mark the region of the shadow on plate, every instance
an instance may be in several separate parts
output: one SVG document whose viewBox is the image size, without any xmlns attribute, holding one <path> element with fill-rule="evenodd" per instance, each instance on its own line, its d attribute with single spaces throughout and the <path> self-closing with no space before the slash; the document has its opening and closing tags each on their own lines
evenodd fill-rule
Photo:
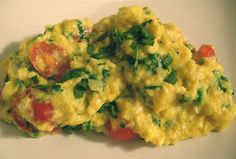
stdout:
<svg viewBox="0 0 236 159">
<path fill-rule="evenodd" d="M 20 44 L 20 42 L 12 42 L 6 46 L 0 54 L 0 61 L 1 61 L 7 57 L 11 54 L 15 52 L 18 48 Z"/>
<path fill-rule="evenodd" d="M 21 138 L 26 137 L 26 135 L 15 127 L 15 126 L 1 122 L 0 123 L 0 137 L 3 138 Z"/>
<path fill-rule="evenodd" d="M 87 140 L 93 142 L 101 143 L 110 148 L 115 147 L 119 147 L 123 150 L 127 152 L 139 149 L 140 148 L 146 147 L 151 148 L 156 148 L 156 146 L 150 143 L 147 143 L 141 139 L 138 139 L 130 141 L 120 141 L 112 138 L 108 136 L 106 136 L 102 133 L 90 132 L 80 132 L 82 133 L 78 135 Z"/>
<path fill-rule="evenodd" d="M 81 139 L 88 140 L 86 141 L 102 144 L 110 148 L 117 147 L 119 147 L 126 152 L 127 152 L 139 149 L 140 148 L 146 147 L 151 148 L 155 148 L 155 146 L 153 144 L 147 143 L 146 142 L 139 139 L 131 141 L 121 141 L 108 137 L 101 133 L 91 132 L 82 131 L 78 134 L 65 134 L 61 133 L 60 136 L 63 137 L 68 137 L 72 135 Z M 16 128 L 15 126 L 0 122 L 0 137 L 3 138 L 31 138 Z M 47 137 L 54 137 L 52 134 L 52 136 L 48 135 Z"/>
</svg>

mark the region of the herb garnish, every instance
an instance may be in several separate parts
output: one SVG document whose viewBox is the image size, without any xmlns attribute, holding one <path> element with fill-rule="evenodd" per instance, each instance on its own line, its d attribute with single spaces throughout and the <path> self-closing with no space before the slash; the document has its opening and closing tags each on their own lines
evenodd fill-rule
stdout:
<svg viewBox="0 0 236 159">
<path fill-rule="evenodd" d="M 166 77 L 165 82 L 167 82 L 171 84 L 175 85 L 177 81 L 176 72 L 176 70 L 172 70 L 170 74 Z"/>
<path fill-rule="evenodd" d="M 172 56 L 171 58 L 170 54 L 167 54 L 162 61 L 162 65 L 164 69 L 168 69 L 168 68 L 173 61 Z"/>
<path fill-rule="evenodd" d="M 74 88 L 74 95 L 75 99 L 77 99 L 82 98 L 85 91 L 89 88 L 88 83 L 88 79 L 82 79 L 81 82 L 77 83 Z"/>
<path fill-rule="evenodd" d="M 98 111 L 98 113 L 101 113 L 105 111 L 108 111 L 110 115 L 114 118 L 117 118 L 118 116 L 119 111 L 117 105 L 115 101 L 112 102 L 103 104 L 102 106 Z"/>
</svg>

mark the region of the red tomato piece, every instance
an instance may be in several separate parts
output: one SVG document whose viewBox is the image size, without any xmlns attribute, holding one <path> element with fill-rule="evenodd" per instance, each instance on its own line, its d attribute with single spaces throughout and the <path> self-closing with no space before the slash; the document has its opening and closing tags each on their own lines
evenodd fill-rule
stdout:
<svg viewBox="0 0 236 159">
<path fill-rule="evenodd" d="M 41 123 L 46 122 L 51 120 L 52 116 L 53 107 L 52 107 L 51 103 L 47 103 L 34 101 L 32 103 L 33 114 L 36 121 L 41 122 Z"/>
<path fill-rule="evenodd" d="M 70 65 L 69 63 L 69 59 L 68 55 L 66 51 L 60 47 L 52 43 L 48 43 L 43 41 L 44 42 L 39 42 L 33 45 L 30 51 L 30 60 L 33 66 L 39 73 L 41 75 L 46 78 L 53 76 L 57 77 L 58 78 L 62 76 L 66 70 L 68 70 Z"/>
<path fill-rule="evenodd" d="M 135 139 L 139 136 L 136 133 L 135 134 L 131 128 L 119 128 L 114 130 L 114 128 L 113 130 L 111 124 L 109 121 L 107 127 L 109 135 L 114 138 L 119 140 L 126 141 Z"/>
<path fill-rule="evenodd" d="M 215 53 L 213 47 L 210 45 L 203 44 L 202 46 L 201 44 L 201 46 L 197 52 L 197 58 L 200 59 L 206 57 L 214 57 L 215 55 Z"/>
</svg>

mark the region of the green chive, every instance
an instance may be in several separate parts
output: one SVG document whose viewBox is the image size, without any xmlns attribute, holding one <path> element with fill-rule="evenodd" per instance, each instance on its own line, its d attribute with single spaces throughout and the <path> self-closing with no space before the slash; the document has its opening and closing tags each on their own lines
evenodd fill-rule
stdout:
<svg viewBox="0 0 236 159">
<path fill-rule="evenodd" d="M 92 55 L 94 53 L 95 49 L 94 45 L 89 44 L 87 48 L 87 50 L 88 54 Z"/>
<path fill-rule="evenodd" d="M 63 90 L 61 87 L 61 85 L 53 85 L 52 87 L 51 85 L 51 90 L 54 92 L 62 92 Z"/>
<path fill-rule="evenodd" d="M 48 85 L 35 85 L 31 87 L 39 90 L 44 91 L 50 88 L 50 86 Z"/>
<path fill-rule="evenodd" d="M 82 98 L 84 93 L 88 88 L 88 80 L 86 79 L 82 79 L 81 82 L 76 84 L 74 88 L 74 95 L 75 99 L 77 99 Z"/>
<path fill-rule="evenodd" d="M 54 29 L 53 25 L 52 27 L 47 27 L 46 31 L 48 32 L 52 32 Z"/>
<path fill-rule="evenodd" d="M 164 69 L 167 69 L 173 61 L 172 57 L 168 54 L 169 55 L 166 55 L 162 61 L 162 65 Z"/>
<path fill-rule="evenodd" d="M 108 111 L 111 116 L 111 117 L 116 118 L 118 117 L 118 113 L 119 111 L 117 105 L 115 101 L 112 102 L 103 104 L 99 110 L 98 109 L 98 113 L 101 113 L 105 111 Z"/>
<path fill-rule="evenodd" d="M 176 72 L 176 70 L 172 70 L 170 74 L 166 77 L 165 82 L 167 82 L 171 84 L 175 85 L 177 81 Z"/>
<path fill-rule="evenodd" d="M 151 90 L 159 90 L 163 87 L 158 85 L 157 85 L 154 85 L 150 86 L 145 86 L 144 89 Z"/>
<path fill-rule="evenodd" d="M 81 34 L 84 33 L 85 29 L 81 21 L 79 20 L 77 20 L 77 26 Z"/>
<path fill-rule="evenodd" d="M 110 34 L 110 32 L 106 32 L 104 33 L 99 37 L 97 41 L 102 41 L 106 39 Z"/>
<path fill-rule="evenodd" d="M 200 105 L 203 105 L 204 103 L 205 93 L 203 88 L 199 88 L 201 89 L 198 89 L 197 94 L 196 102 Z"/>
<path fill-rule="evenodd" d="M 148 45 L 153 46 L 154 45 L 154 41 L 151 39 L 142 39 L 141 38 L 140 43 L 144 45 Z"/>
<path fill-rule="evenodd" d="M 88 74 L 88 75 L 92 73 L 87 69 L 83 67 L 81 67 L 79 68 L 73 69 L 65 73 L 62 77 L 60 81 L 61 82 L 65 82 L 71 79 L 81 77 L 82 75 L 82 73 Z"/>
<path fill-rule="evenodd" d="M 83 124 L 82 125 L 82 129 L 87 131 L 91 131 L 92 129 L 92 125 L 91 121 L 89 121 Z"/>
</svg>

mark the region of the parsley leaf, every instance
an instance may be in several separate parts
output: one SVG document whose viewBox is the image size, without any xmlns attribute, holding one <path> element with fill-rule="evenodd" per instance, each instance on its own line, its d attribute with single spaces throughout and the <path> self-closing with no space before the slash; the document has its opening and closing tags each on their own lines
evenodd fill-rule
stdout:
<svg viewBox="0 0 236 159">
<path fill-rule="evenodd" d="M 176 72 L 176 70 L 172 70 L 170 74 L 166 77 L 165 82 L 167 82 L 171 84 L 175 85 L 177 81 Z"/>
<path fill-rule="evenodd" d="M 111 116 L 111 117 L 116 118 L 118 117 L 118 113 L 119 113 L 118 107 L 115 101 L 112 102 L 103 104 L 102 106 L 98 111 L 98 113 L 101 113 L 105 111 L 108 111 Z"/>
<path fill-rule="evenodd" d="M 168 69 L 169 66 L 173 61 L 172 57 L 171 57 L 169 53 L 168 55 L 166 55 L 162 61 L 162 65 L 164 69 Z"/>
<path fill-rule="evenodd" d="M 77 99 L 82 98 L 85 91 L 89 88 L 88 83 L 88 79 L 82 79 L 81 82 L 77 83 L 74 88 L 74 95 L 75 99 Z"/>
<path fill-rule="evenodd" d="M 147 58 L 145 60 L 145 65 L 147 66 L 147 70 L 151 72 L 152 74 L 156 74 L 157 72 L 158 66 L 159 68 L 160 62 L 159 55 L 157 54 L 149 54 Z"/>
</svg>

